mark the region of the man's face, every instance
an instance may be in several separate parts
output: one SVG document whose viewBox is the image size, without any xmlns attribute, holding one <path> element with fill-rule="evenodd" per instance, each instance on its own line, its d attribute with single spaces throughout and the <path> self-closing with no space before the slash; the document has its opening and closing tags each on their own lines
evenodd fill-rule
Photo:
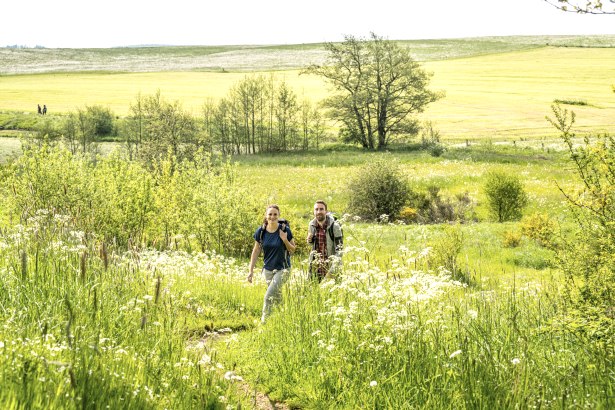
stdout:
<svg viewBox="0 0 615 410">
<path fill-rule="evenodd" d="M 325 220 L 327 211 L 324 205 L 320 203 L 316 203 L 314 206 L 314 214 L 317 220 L 317 221 L 322 222 Z"/>
</svg>

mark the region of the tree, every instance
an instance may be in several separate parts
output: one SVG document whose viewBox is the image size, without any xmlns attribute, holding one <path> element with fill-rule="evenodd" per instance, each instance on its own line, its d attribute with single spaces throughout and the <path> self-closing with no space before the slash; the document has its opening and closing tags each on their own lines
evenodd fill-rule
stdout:
<svg viewBox="0 0 615 410">
<path fill-rule="evenodd" d="M 544 1 L 557 8 L 563 11 L 584 14 L 615 14 L 615 1 L 611 0 L 605 5 L 601 0 L 544 0 Z"/>
<path fill-rule="evenodd" d="M 296 115 L 299 110 L 296 94 L 289 88 L 287 84 L 283 81 L 277 89 L 275 97 L 275 118 L 277 123 L 278 139 L 277 147 L 281 151 L 287 151 L 295 140 L 297 135 L 297 126 Z"/>
<path fill-rule="evenodd" d="M 418 130 L 417 120 L 411 115 L 423 111 L 426 105 L 439 99 L 443 94 L 427 90 L 430 75 L 420 68 L 419 64 L 413 60 L 408 49 L 372 33 L 370 39 L 359 39 L 348 35 L 341 44 L 328 43 L 324 46 L 329 53 L 329 66 L 311 65 L 304 72 L 324 77 L 333 87 L 336 93 L 325 101 L 330 116 L 341 123 L 341 134 L 344 140 L 351 142 L 357 142 L 367 149 L 385 149 L 394 138 L 416 134 Z"/>
<path fill-rule="evenodd" d="M 273 76 L 268 77 L 252 75 L 246 77 L 232 87 L 227 96 L 219 100 L 216 105 L 210 100 L 204 105 L 201 126 L 204 139 L 211 147 L 219 150 L 225 155 L 286 151 L 297 149 L 308 149 L 310 140 L 320 141 L 325 133 L 322 119 L 319 113 L 298 101 L 296 93 L 283 81 L 276 81 Z"/>
<path fill-rule="evenodd" d="M 158 91 L 155 95 L 144 97 L 139 95 L 136 102 L 130 108 L 131 114 L 127 120 L 129 152 L 134 152 L 135 156 L 147 162 L 166 156 L 168 152 L 180 159 L 192 157 L 199 146 L 196 120 L 182 108 L 179 102 L 171 103 L 164 100 Z"/>
<path fill-rule="evenodd" d="M 484 189 L 488 200 L 488 205 L 491 212 L 498 222 L 502 222 L 521 219 L 523 210 L 528 202 L 528 198 L 525 192 L 522 184 L 518 177 L 502 172 L 495 171 L 488 174 Z"/>
</svg>

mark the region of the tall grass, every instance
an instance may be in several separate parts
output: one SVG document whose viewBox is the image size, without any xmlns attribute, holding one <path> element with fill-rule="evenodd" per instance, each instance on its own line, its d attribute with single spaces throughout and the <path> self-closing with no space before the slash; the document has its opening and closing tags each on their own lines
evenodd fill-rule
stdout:
<svg viewBox="0 0 615 410">
<path fill-rule="evenodd" d="M 302 159 L 297 167 L 291 160 L 268 156 L 233 165 L 203 159 L 203 163 L 179 163 L 172 158 L 163 159 L 151 169 L 123 160 L 120 154 L 95 159 L 72 156 L 63 150 L 28 150 L 22 158 L 0 169 L 0 408 L 217 408 L 253 405 L 235 387 L 242 377 L 271 396 L 302 408 L 604 408 L 613 407 L 615 343 L 612 333 L 590 334 L 582 323 L 577 332 L 567 318 L 569 299 L 560 291 L 560 274 L 550 266 L 551 252 L 526 234 L 512 248 L 503 248 L 505 233 L 520 229 L 518 222 L 459 224 L 450 238 L 439 236 L 445 229 L 438 225 L 369 224 L 343 217 L 345 239 L 344 271 L 334 280 L 319 285 L 306 282 L 304 252 L 293 256 L 293 277 L 285 287 L 284 301 L 264 326 L 257 325 L 266 285 L 260 276 L 254 285 L 245 282 L 247 256 L 241 246 L 252 246 L 251 231 L 258 225 L 265 200 L 280 202 L 303 252 L 306 225 L 314 199 L 323 198 L 340 214 L 347 203 L 344 180 L 372 155 L 333 154 L 320 164 L 319 154 Z M 500 164 L 459 157 L 432 158 L 422 154 L 400 153 L 403 171 L 415 186 L 441 185 L 446 194 L 467 190 L 480 204 L 483 175 Z M 503 154 L 493 147 L 492 158 L 509 160 L 508 169 L 524 177 L 535 209 L 548 210 L 565 232 L 567 221 L 555 186 L 548 185 L 555 176 L 564 188 L 572 183 L 557 154 L 535 160 L 535 152 L 508 150 Z M 453 244 L 458 258 L 449 264 L 456 276 L 433 265 L 436 260 L 453 261 L 446 244 Z M 234 260 L 226 244 L 238 243 Z"/>
<path fill-rule="evenodd" d="M 43 211 L 0 235 L 0 319 L 4 325 L 0 329 L 0 407 L 8 408 L 221 408 L 219 397 L 226 394 L 229 385 L 218 374 L 220 365 L 202 349 L 189 350 L 180 318 L 187 302 L 185 294 L 175 289 L 174 283 L 177 279 L 169 269 L 154 269 L 135 253 L 118 254 L 99 247 L 97 241 L 87 239 L 83 232 L 74 231 L 69 217 Z M 213 258 L 209 265 L 217 265 Z"/>
<path fill-rule="evenodd" d="M 450 279 L 447 273 L 414 270 L 420 255 L 408 254 L 386 273 L 370 265 L 361 256 L 353 260 L 350 252 L 346 257 L 344 274 L 337 280 L 317 286 L 297 280 L 285 295 L 285 304 L 260 331 L 242 335 L 237 342 L 218 347 L 223 355 L 239 361 L 240 371 L 275 397 L 302 408 L 551 408 L 607 408 L 613 404 L 613 337 L 597 340 L 557 330 L 558 319 L 565 310 L 565 303 L 556 286 L 532 282 L 520 283 L 495 289 L 464 286 Z"/>
</svg>

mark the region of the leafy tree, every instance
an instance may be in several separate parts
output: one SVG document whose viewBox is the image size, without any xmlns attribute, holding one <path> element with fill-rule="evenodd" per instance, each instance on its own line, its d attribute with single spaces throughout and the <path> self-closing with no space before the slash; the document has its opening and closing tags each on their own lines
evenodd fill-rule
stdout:
<svg viewBox="0 0 615 410">
<path fill-rule="evenodd" d="M 484 189 L 487 196 L 489 209 L 498 222 L 502 222 L 521 219 L 523 210 L 529 201 L 521 182 L 517 176 L 512 175 L 499 171 L 488 173 Z"/>
<path fill-rule="evenodd" d="M 329 53 L 329 65 L 311 65 L 304 72 L 323 76 L 333 87 L 336 93 L 325 101 L 331 117 L 341 123 L 341 135 L 347 141 L 360 143 L 364 148 L 383 150 L 395 138 L 402 136 L 415 135 L 418 131 L 417 121 L 412 115 L 423 111 L 426 105 L 439 99 L 442 95 L 427 89 L 430 76 L 412 58 L 408 49 L 372 33 L 370 39 L 359 39 L 348 35 L 341 44 L 328 43 L 324 46 Z"/>
<path fill-rule="evenodd" d="M 36 132 L 33 136 L 40 147 L 44 143 L 52 143 L 59 139 L 61 135 L 61 131 L 58 130 L 55 122 L 46 118 L 44 121 L 38 123 L 36 128 Z"/>
<path fill-rule="evenodd" d="M 277 122 L 278 140 L 277 145 L 281 151 L 286 151 L 289 147 L 296 140 L 298 126 L 296 118 L 299 108 L 296 95 L 285 82 L 282 82 L 278 88 L 276 93 L 275 104 L 276 102 L 275 117 Z"/>
<path fill-rule="evenodd" d="M 615 14 L 615 1 L 611 0 L 604 3 L 600 0 L 543 0 L 546 2 L 563 11 L 584 14 Z"/>
<path fill-rule="evenodd" d="M 302 149 L 308 149 L 312 145 L 318 145 L 324 134 L 324 125 L 320 113 L 305 103 L 299 102 L 296 93 L 283 81 L 277 82 L 274 77 L 254 76 L 245 76 L 245 78 L 233 86 L 228 95 L 215 104 L 210 100 L 203 105 L 202 128 L 205 142 L 225 154 L 249 154 L 261 152 L 272 152 Z"/>
<path fill-rule="evenodd" d="M 87 114 L 91 119 L 94 129 L 94 134 L 99 137 L 109 136 L 113 134 L 115 130 L 114 121 L 114 115 L 108 107 L 104 107 L 99 105 L 95 105 L 91 106 L 86 106 L 85 109 Z"/>
<path fill-rule="evenodd" d="M 184 111 L 179 102 L 170 103 L 164 100 L 159 91 L 155 95 L 143 97 L 139 96 L 136 102 L 129 107 L 131 114 L 127 120 L 127 145 L 131 154 L 147 162 L 151 162 L 157 158 L 164 157 L 169 152 L 179 159 L 190 158 L 202 144 L 198 136 L 198 129 L 196 121 L 190 114 Z"/>
</svg>

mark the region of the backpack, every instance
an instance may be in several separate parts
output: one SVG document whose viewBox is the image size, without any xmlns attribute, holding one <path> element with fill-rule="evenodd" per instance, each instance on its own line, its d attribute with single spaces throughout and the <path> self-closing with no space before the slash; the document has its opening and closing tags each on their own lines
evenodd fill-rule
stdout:
<svg viewBox="0 0 615 410">
<path fill-rule="evenodd" d="M 278 218 L 278 229 L 283 230 L 281 231 L 286 232 L 288 226 L 289 227 L 290 227 L 290 223 L 285 219 L 280 218 L 279 220 Z M 265 229 L 263 225 L 263 229 L 261 229 L 259 239 L 259 245 L 260 243 L 262 249 L 263 241 L 263 237 Z"/>
<path fill-rule="evenodd" d="M 334 222 L 334 224 L 337 223 L 340 228 L 341 232 L 342 233 L 341 238 L 343 238 L 343 229 L 342 224 L 338 219 L 336 215 L 332 212 L 327 212 L 327 216 L 329 216 L 333 218 Z M 334 230 L 332 229 L 329 230 L 329 235 L 332 242 L 335 242 Z"/>
</svg>

